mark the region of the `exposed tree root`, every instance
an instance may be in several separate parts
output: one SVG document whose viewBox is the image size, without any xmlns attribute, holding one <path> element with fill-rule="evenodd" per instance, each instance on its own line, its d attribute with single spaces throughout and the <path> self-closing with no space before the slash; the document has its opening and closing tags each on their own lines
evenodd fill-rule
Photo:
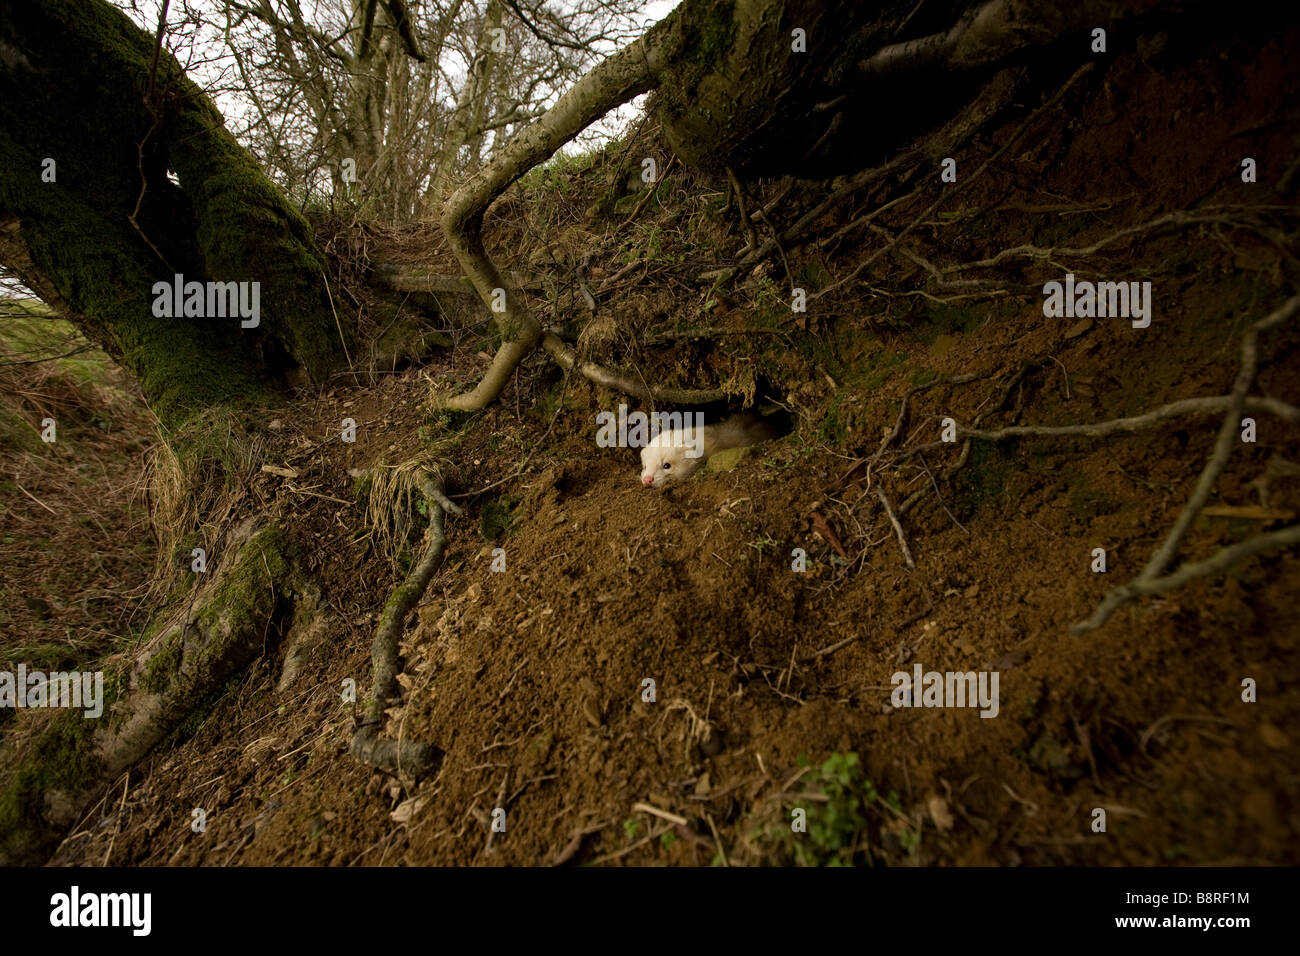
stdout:
<svg viewBox="0 0 1300 956">
<path fill-rule="evenodd" d="M 1273 398 L 1248 396 L 1258 369 L 1258 341 L 1261 334 L 1278 327 L 1300 313 L 1300 295 L 1296 295 L 1250 327 L 1242 340 L 1240 366 L 1231 394 L 1194 398 L 1169 403 L 1141 415 L 1095 423 L 1061 426 L 1013 426 L 989 430 L 957 424 L 957 433 L 965 439 L 960 459 L 946 471 L 949 477 L 967 461 L 972 438 L 995 442 L 1015 438 L 1067 437 L 1098 438 L 1141 431 L 1174 419 L 1210 414 L 1224 415 L 1214 446 L 1188 501 L 1152 558 L 1133 581 L 1111 590 L 1088 619 L 1073 625 L 1072 631 L 1079 634 L 1101 627 L 1120 606 L 1138 597 L 1175 589 L 1198 577 L 1214 574 L 1249 556 L 1300 544 L 1300 525 L 1256 536 L 1224 549 L 1204 561 L 1186 564 L 1173 573 L 1165 574 L 1189 529 L 1203 510 L 1238 441 L 1244 413 L 1271 415 L 1300 426 L 1300 408 Z M 866 463 L 868 481 L 886 449 L 901 435 L 906 418 L 908 398 L 922 388 L 940 384 L 961 384 L 982 376 L 967 375 L 914 388 L 905 395 L 895 427 L 885 436 L 875 454 L 854 463 L 840 480 L 842 484 Z M 1029 361 L 1007 382 L 998 401 L 976 417 L 975 423 L 1003 405 L 1029 369 L 1042 363 Z M 951 443 L 936 441 L 909 447 L 885 463 L 891 467 Z M 926 493 L 923 489 L 913 494 L 896 511 L 880 496 L 896 532 L 903 542 L 898 516 L 906 513 Z"/>
<path fill-rule="evenodd" d="M 482 241 L 482 218 L 491 202 L 527 171 L 548 158 L 591 123 L 634 96 L 651 89 L 659 72 L 671 61 L 682 43 L 677 17 L 670 15 L 633 43 L 600 63 L 565 93 L 544 115 L 515 137 L 488 164 L 457 189 L 448 202 L 441 218 L 441 226 L 457 259 L 488 306 L 504 294 L 504 312 L 497 318 L 504 340 L 487 372 L 472 390 L 444 400 L 444 407 L 463 411 L 479 410 L 496 399 L 516 368 L 543 340 L 543 328 L 528 308 L 507 286 Z"/>
<path fill-rule="evenodd" d="M 1196 577 L 1212 573 L 1248 556 L 1267 550 L 1290 546 L 1300 540 L 1297 526 L 1256 537 L 1221 551 L 1209 560 L 1193 565 L 1186 565 L 1179 571 L 1165 577 L 1160 577 L 1174 558 L 1183 539 L 1205 505 L 1227 464 L 1238 438 L 1243 412 L 1247 406 L 1247 394 L 1254 381 L 1258 366 L 1258 338 L 1264 332 L 1276 328 L 1300 312 L 1300 294 L 1289 299 L 1268 316 L 1253 324 L 1243 338 L 1239 372 L 1211 455 L 1203 469 L 1188 503 L 1180 514 L 1159 548 L 1136 578 L 1127 585 L 1109 592 L 1089 619 L 1074 625 L 1075 633 L 1087 632 L 1101 626 L 1119 606 L 1140 595 L 1168 590 Z"/>
<path fill-rule="evenodd" d="M 704 404 L 725 398 L 727 394 L 723 389 L 683 389 L 652 386 L 615 373 L 593 363 L 581 360 L 575 351 L 556 334 L 548 331 L 542 338 L 542 347 L 566 370 L 575 371 L 596 384 L 640 398 L 677 404 Z"/>
<path fill-rule="evenodd" d="M 1180 226 L 1215 223 L 1234 225 L 1245 225 L 1224 212 L 1194 212 L 1179 210 L 1139 224 L 1121 229 L 1085 247 L 1074 248 L 1064 247 L 1040 247 L 1030 244 L 1024 244 L 1003 250 L 992 257 L 955 266 L 945 272 L 959 272 L 994 267 L 1011 258 L 1027 258 L 1037 260 L 1049 260 L 1055 257 L 1079 258 L 1089 256 L 1122 239 L 1168 226 Z M 948 284 L 950 280 L 930 266 L 931 271 L 942 284 Z"/>
<path fill-rule="evenodd" d="M 884 47 L 857 64 L 858 73 L 868 77 L 906 70 L 927 69 L 961 70 L 996 62 L 1020 50 L 1052 43 L 1066 34 L 1102 23 L 1111 24 L 1135 14 L 1163 9 L 1176 9 L 1181 5 L 1163 0 L 1151 0 L 1145 3 L 1117 5 L 1104 0 L 1080 0 L 1065 4 L 1050 0 L 990 0 L 982 5 L 966 11 L 951 28 L 943 32 Z"/>
<path fill-rule="evenodd" d="M 461 514 L 463 510 L 447 498 L 432 476 L 425 472 L 416 478 L 427 501 L 429 516 L 429 543 L 424 555 L 405 580 L 391 595 L 383 610 L 372 646 L 372 690 L 364 708 L 363 725 L 355 732 L 350 750 L 357 760 L 388 772 L 417 778 L 435 773 L 442 760 L 442 751 L 432 745 L 411 741 L 394 741 L 379 737 L 385 712 L 390 702 L 399 695 L 397 676 L 399 669 L 398 644 L 407 616 L 422 597 L 445 552 L 444 516 L 446 512 Z"/>
<path fill-rule="evenodd" d="M 982 88 L 973 101 L 955 119 L 919 143 L 880 166 L 864 170 L 850 176 L 822 200 L 809 209 L 779 235 L 774 234 L 732 266 L 701 274 L 700 281 L 727 282 L 774 254 L 783 246 L 793 248 L 809 240 L 812 226 L 831 209 L 839 207 L 852 196 L 926 159 L 935 159 L 954 151 L 1010 103 L 1023 74 L 1018 70 L 1008 69 L 1000 72 Z M 892 202 L 861 217 L 858 224 L 865 222 L 885 211 Z"/>
<path fill-rule="evenodd" d="M 1259 554 L 1294 546 L 1300 544 L 1300 525 L 1294 525 L 1276 531 L 1260 534 L 1220 550 L 1204 561 L 1184 564 L 1176 571 L 1164 576 L 1140 575 L 1132 581 L 1109 592 L 1089 618 L 1072 626 L 1072 633 L 1084 633 L 1101 627 L 1120 606 L 1136 598 L 1161 593 L 1181 587 L 1196 579 L 1221 573 L 1240 561 Z"/>
<path fill-rule="evenodd" d="M 991 154 L 971 173 L 962 177 L 961 184 L 965 186 L 976 179 L 1005 152 L 1015 146 L 1032 127 L 1037 119 L 1054 107 L 1074 84 L 1094 68 L 1094 63 L 1088 62 L 1081 66 L 1055 91 L 1051 97 L 1029 115 L 1019 126 L 1010 139 Z M 813 295 L 811 299 L 819 299 L 850 282 L 870 266 L 892 250 L 897 244 L 917 227 L 929 219 L 939 207 L 957 192 L 957 187 L 942 192 L 922 213 L 896 234 L 890 242 L 869 256 L 846 276 L 823 288 Z"/>
<path fill-rule="evenodd" d="M 899 542 L 905 561 L 909 569 L 915 569 L 915 563 L 904 531 L 883 489 L 878 484 L 875 489 L 878 497 L 892 525 Z"/>
<path fill-rule="evenodd" d="M 227 559 L 196 590 L 194 599 L 179 619 L 158 629 L 126 675 L 106 675 L 102 720 L 89 720 L 76 710 L 56 715 L 0 797 L 0 863 L 37 862 L 50 850 L 59 833 L 74 823 L 89 802 L 195 714 L 210 705 L 225 683 L 265 651 L 267 640 L 289 624 L 289 594 L 298 596 L 292 607 L 293 627 L 311 627 L 326 611 L 314 588 L 302 579 L 282 531 L 273 524 L 254 534 L 252 518 L 233 530 L 227 542 Z"/>
<path fill-rule="evenodd" d="M 1013 438 L 1042 437 L 1105 437 L 1115 434 L 1135 432 L 1152 427 L 1171 419 L 1226 412 L 1232 406 L 1233 395 L 1186 399 L 1167 404 L 1142 415 L 1102 422 L 1063 426 L 1014 426 L 988 431 L 957 425 L 958 434 L 970 438 L 997 441 Z M 1266 413 L 1300 425 L 1300 409 L 1275 399 L 1263 397 L 1249 397 L 1244 400 L 1243 408 L 1247 411 Z M 917 446 L 904 453 L 907 457 L 942 446 L 944 442 L 934 442 Z"/>
</svg>

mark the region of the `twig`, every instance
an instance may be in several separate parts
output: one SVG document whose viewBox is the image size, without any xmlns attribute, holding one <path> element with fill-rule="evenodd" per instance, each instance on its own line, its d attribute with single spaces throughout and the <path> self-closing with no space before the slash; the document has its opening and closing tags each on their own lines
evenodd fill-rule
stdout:
<svg viewBox="0 0 1300 956">
<path fill-rule="evenodd" d="M 726 172 L 728 180 L 736 196 L 739 217 L 747 237 L 748 244 L 742 255 L 759 248 L 759 242 L 757 233 L 748 213 L 745 201 L 743 188 L 732 168 L 728 165 Z"/>
<path fill-rule="evenodd" d="M 659 187 L 667 178 L 677 160 L 676 154 L 670 160 L 663 173 L 654 183 L 650 184 L 646 194 L 639 202 L 628 217 L 623 221 L 622 225 L 626 225 L 634 220 L 657 192 Z"/>
<path fill-rule="evenodd" d="M 875 489 L 877 496 L 882 504 L 898 538 L 905 561 L 908 567 L 914 569 L 915 565 L 905 534 L 882 487 L 877 484 Z"/>
<path fill-rule="evenodd" d="M 508 768 L 503 776 L 494 805 L 494 809 L 505 809 L 504 803 L 510 772 Z M 493 826 L 489 825 L 484 852 L 491 852 L 495 836 L 497 832 Z"/>
<path fill-rule="evenodd" d="M 970 532 L 956 517 L 944 501 L 936 480 L 923 456 L 917 456 L 926 474 L 929 478 L 937 499 L 945 512 L 957 527 L 965 534 L 969 536 Z"/>
<path fill-rule="evenodd" d="M 1130 583 L 1114 589 L 1107 594 L 1089 619 L 1074 625 L 1070 630 L 1074 633 L 1084 633 L 1101 627 L 1120 606 L 1138 597 L 1152 595 L 1179 588 L 1193 580 L 1222 572 L 1236 563 L 1251 556 L 1300 544 L 1300 523 L 1277 531 L 1261 534 L 1223 549 L 1204 561 L 1182 565 L 1177 571 L 1161 577 L 1148 577 L 1140 576 Z"/>
<path fill-rule="evenodd" d="M 687 826 L 689 822 L 687 818 L 659 808 L 643 802 L 637 802 L 631 806 L 632 812 L 643 812 L 675 824 L 682 826 Z"/>
<path fill-rule="evenodd" d="M 719 856 L 724 867 L 729 868 L 730 865 L 726 851 L 715 823 L 711 814 L 706 814 L 706 819 L 709 825 L 717 846 Z"/>
<path fill-rule="evenodd" d="M 321 274 L 325 287 L 339 336 L 341 345 L 345 354 L 350 372 L 354 368 L 352 360 L 348 350 L 344 335 L 329 285 L 328 279 L 322 269 Z"/>
<path fill-rule="evenodd" d="M 1134 580 L 1107 593 L 1090 618 L 1073 626 L 1073 633 L 1082 633 L 1101 627 L 1118 607 L 1140 596 L 1158 593 L 1178 587 L 1195 578 L 1222 571 L 1237 561 L 1263 551 L 1286 547 L 1300 542 L 1300 525 L 1257 536 L 1221 550 L 1206 561 L 1185 565 L 1176 572 L 1161 576 L 1172 561 L 1184 537 L 1202 510 L 1227 464 L 1236 441 L 1243 411 L 1251 406 L 1247 394 L 1254 381 L 1258 365 L 1258 338 L 1264 332 L 1276 328 L 1300 311 L 1300 294 L 1290 298 L 1269 315 L 1252 325 L 1242 340 L 1240 367 L 1213 450 L 1200 475 L 1191 497 L 1157 551 Z"/>
<path fill-rule="evenodd" d="M 689 389 L 649 386 L 613 372 L 594 363 L 579 359 L 577 352 L 554 333 L 547 330 L 541 341 L 542 346 L 564 369 L 577 372 L 596 384 L 640 398 L 674 404 L 705 404 L 721 400 L 728 394 L 723 389 Z"/>
<path fill-rule="evenodd" d="M 15 486 L 24 494 L 36 503 L 52 514 L 58 515 L 52 508 L 29 492 L 15 480 Z"/>
<path fill-rule="evenodd" d="M 1241 365 L 1212 454 L 1200 476 L 1191 498 L 1161 546 L 1142 571 L 1141 578 L 1154 577 L 1163 572 L 1172 560 L 1181 541 L 1208 499 L 1230 456 L 1240 428 L 1240 419 L 1258 367 L 1258 339 L 1261 333 L 1279 326 L 1300 311 L 1300 295 L 1292 297 L 1270 315 L 1252 325 L 1243 338 L 1241 349 Z"/>
</svg>

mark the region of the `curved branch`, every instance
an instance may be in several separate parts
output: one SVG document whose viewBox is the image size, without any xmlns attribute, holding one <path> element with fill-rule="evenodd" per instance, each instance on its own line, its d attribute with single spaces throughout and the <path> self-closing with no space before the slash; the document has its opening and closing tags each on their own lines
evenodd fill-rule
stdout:
<svg viewBox="0 0 1300 956">
<path fill-rule="evenodd" d="M 724 399 L 728 395 L 723 389 L 685 389 L 656 387 L 637 382 L 590 362 L 580 360 L 575 351 L 556 334 L 548 331 L 542 338 L 542 346 L 564 369 L 577 372 L 596 384 L 646 400 L 653 400 L 676 404 L 704 404 Z"/>
<path fill-rule="evenodd" d="M 440 223 L 453 252 L 485 303 L 492 305 L 498 289 L 504 290 L 504 311 L 496 320 L 505 338 L 488 371 L 474 389 L 446 400 L 443 407 L 468 411 L 478 410 L 496 399 L 520 361 L 533 351 L 542 339 L 542 327 L 527 307 L 507 286 L 482 241 L 482 219 L 490 203 L 528 170 L 543 162 L 597 119 L 633 97 L 652 88 L 657 76 L 681 47 L 681 33 L 675 12 L 627 47 L 597 65 L 560 98 L 542 117 L 517 134 L 494 159 L 455 191 L 445 207 Z"/>
<path fill-rule="evenodd" d="M 1254 381 L 1258 364 L 1258 339 L 1261 333 L 1277 327 L 1300 311 L 1300 294 L 1290 298 L 1271 314 L 1252 325 L 1242 340 L 1240 369 L 1210 458 L 1199 477 L 1191 498 L 1159 549 L 1140 573 L 1139 579 L 1153 578 L 1163 572 L 1172 560 L 1184 536 L 1208 499 L 1220 475 L 1226 467 L 1241 425 L 1241 415 L 1247 405 L 1247 394 Z"/>
<path fill-rule="evenodd" d="M 1233 395 L 1224 395 L 1185 399 L 1164 405 L 1142 415 L 1093 423 L 1063 426 L 1012 426 L 994 430 L 982 430 L 957 424 L 957 433 L 963 437 L 994 441 L 1016 438 L 1069 437 L 1100 438 L 1115 434 L 1135 432 L 1152 427 L 1170 419 L 1225 412 L 1232 406 Z M 1300 408 L 1269 397 L 1246 397 L 1243 408 L 1248 412 L 1269 414 L 1300 426 Z M 941 448 L 952 443 L 936 441 L 910 447 L 893 461 L 899 463 L 923 452 Z"/>
<path fill-rule="evenodd" d="M 372 646 L 373 683 L 370 697 L 365 703 L 363 724 L 354 735 L 350 751 L 357 760 L 392 773 L 401 772 L 419 777 L 435 772 L 442 759 L 442 752 L 432 745 L 413 741 L 394 741 L 381 738 L 380 734 L 384 713 L 390 701 L 398 696 L 398 644 L 407 616 L 423 595 L 445 552 L 444 512 L 460 514 L 462 509 L 450 501 L 430 475 L 422 473 L 418 479 L 429 510 L 429 544 L 424 555 L 405 580 L 392 594 L 383 611 Z"/>
<path fill-rule="evenodd" d="M 1077 634 L 1101 627 L 1118 607 L 1139 596 L 1158 593 L 1178 587 L 1196 577 L 1205 576 L 1222 570 L 1241 559 L 1266 550 L 1290 546 L 1300 542 L 1300 525 L 1256 537 L 1224 549 L 1205 561 L 1184 565 L 1172 573 L 1161 576 L 1174 558 L 1184 537 L 1200 514 L 1227 465 L 1237 438 L 1243 412 L 1251 408 L 1251 401 L 1247 394 L 1255 379 L 1258 365 L 1258 340 L 1260 335 L 1279 326 L 1300 312 L 1300 294 L 1286 301 L 1269 315 L 1253 324 L 1242 339 L 1240 367 L 1232 392 L 1219 400 L 1227 406 L 1213 450 L 1201 473 L 1191 496 L 1156 552 L 1133 580 L 1108 592 L 1091 617 L 1071 628 Z M 1295 407 L 1275 402 L 1286 412 L 1296 412 Z"/>
<path fill-rule="evenodd" d="M 1022 49 L 1049 44 L 1074 31 L 1102 22 L 1106 23 L 1176 6 L 1168 0 L 1159 0 L 1131 9 L 1102 0 L 1079 0 L 1066 4 L 1051 0 L 991 0 L 965 12 L 949 30 L 885 47 L 857 64 L 858 73 L 869 77 L 897 71 L 939 67 L 949 70 L 963 70 L 997 62 Z"/>
<path fill-rule="evenodd" d="M 1176 571 L 1160 577 L 1140 576 L 1131 582 L 1109 592 L 1088 619 L 1071 626 L 1072 633 L 1084 633 L 1102 627 L 1120 606 L 1138 597 L 1157 594 L 1182 587 L 1194 579 L 1221 573 L 1238 562 L 1255 555 L 1300 544 L 1300 525 L 1292 525 L 1277 531 L 1261 534 L 1221 549 L 1209 558 L 1200 562 L 1184 564 Z"/>
</svg>

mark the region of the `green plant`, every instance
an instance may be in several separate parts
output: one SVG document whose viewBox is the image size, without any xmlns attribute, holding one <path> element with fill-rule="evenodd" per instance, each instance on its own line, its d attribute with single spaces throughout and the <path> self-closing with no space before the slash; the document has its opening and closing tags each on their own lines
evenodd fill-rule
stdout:
<svg viewBox="0 0 1300 956">
<path fill-rule="evenodd" d="M 486 541 L 497 541 L 509 530 L 514 521 L 514 509 L 518 503 L 517 496 L 506 495 L 489 501 L 484 504 L 481 514 L 481 534 Z"/>
<path fill-rule="evenodd" d="M 817 769 L 810 783 L 819 788 L 825 800 L 807 808 L 806 833 L 791 833 L 791 848 L 797 864 L 805 866 L 850 866 L 862 856 L 861 838 L 868 826 L 867 807 L 879 798 L 873 785 L 865 776 L 856 753 L 833 754 Z"/>
</svg>

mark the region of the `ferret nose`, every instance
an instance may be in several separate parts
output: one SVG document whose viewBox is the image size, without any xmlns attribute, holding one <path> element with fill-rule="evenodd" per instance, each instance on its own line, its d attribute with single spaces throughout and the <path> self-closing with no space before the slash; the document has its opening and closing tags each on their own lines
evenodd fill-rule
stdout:
<svg viewBox="0 0 1300 956">
<path fill-rule="evenodd" d="M 652 485 L 654 480 L 652 475 L 643 475 L 642 479 L 643 485 L 648 486 Z"/>
</svg>

